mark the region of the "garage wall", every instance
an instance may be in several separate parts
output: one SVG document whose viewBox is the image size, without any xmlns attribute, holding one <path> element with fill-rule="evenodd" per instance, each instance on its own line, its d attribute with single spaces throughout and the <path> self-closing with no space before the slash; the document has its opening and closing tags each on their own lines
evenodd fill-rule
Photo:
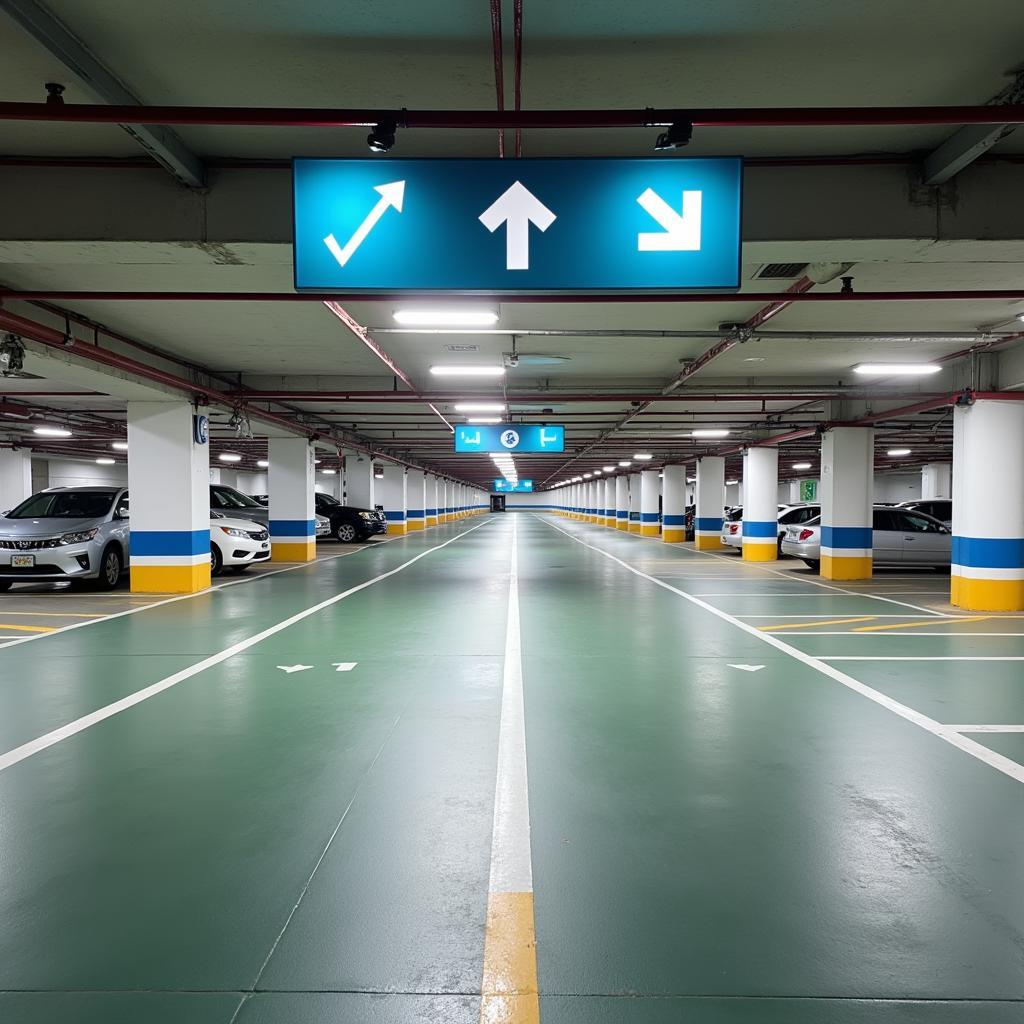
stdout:
<svg viewBox="0 0 1024 1024">
<path fill-rule="evenodd" d="M 880 502 L 897 502 L 921 498 L 922 484 L 920 472 L 907 473 L 876 474 L 874 480 L 874 500 Z"/>
<path fill-rule="evenodd" d="M 506 511 L 537 509 L 541 507 L 550 505 L 560 500 L 551 492 L 506 494 Z"/>
<path fill-rule="evenodd" d="M 52 487 L 61 486 L 104 485 L 127 485 L 128 479 L 127 465 L 122 463 L 111 466 L 97 465 L 94 461 L 58 459 L 40 460 L 33 459 L 33 480 L 37 479 L 35 466 L 37 461 L 47 465 L 46 486 Z"/>
<path fill-rule="evenodd" d="M 236 475 L 237 482 L 234 486 L 243 493 L 247 495 L 260 494 L 268 494 L 267 474 L 264 472 L 248 472 L 238 471 Z"/>
</svg>

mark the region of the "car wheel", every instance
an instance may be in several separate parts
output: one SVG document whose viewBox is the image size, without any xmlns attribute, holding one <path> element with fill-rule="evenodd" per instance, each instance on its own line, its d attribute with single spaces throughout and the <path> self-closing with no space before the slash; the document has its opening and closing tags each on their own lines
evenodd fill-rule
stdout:
<svg viewBox="0 0 1024 1024">
<path fill-rule="evenodd" d="M 223 557 L 217 544 L 211 544 L 211 576 L 215 577 L 220 575 L 223 570 Z"/>
<path fill-rule="evenodd" d="M 820 570 L 820 561 L 812 559 L 803 559 L 804 563 L 810 568 L 816 572 Z"/>
<path fill-rule="evenodd" d="M 353 543 L 359 539 L 358 531 L 353 524 L 346 522 L 341 522 L 334 528 L 334 536 L 339 542 L 346 543 Z"/>
<path fill-rule="evenodd" d="M 99 575 L 94 581 L 93 585 L 96 589 L 106 591 L 113 590 L 118 584 L 122 569 L 122 563 L 120 553 L 116 547 L 110 546 L 104 550 L 100 560 Z"/>
</svg>

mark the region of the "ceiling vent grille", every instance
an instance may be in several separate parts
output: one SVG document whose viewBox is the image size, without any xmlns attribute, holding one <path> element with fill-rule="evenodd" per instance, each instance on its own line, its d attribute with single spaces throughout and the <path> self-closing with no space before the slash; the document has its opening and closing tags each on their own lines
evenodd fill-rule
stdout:
<svg viewBox="0 0 1024 1024">
<path fill-rule="evenodd" d="M 757 279 L 787 279 L 800 277 L 807 269 L 809 263 L 803 262 L 801 263 L 773 263 L 765 265 L 755 275 Z"/>
</svg>

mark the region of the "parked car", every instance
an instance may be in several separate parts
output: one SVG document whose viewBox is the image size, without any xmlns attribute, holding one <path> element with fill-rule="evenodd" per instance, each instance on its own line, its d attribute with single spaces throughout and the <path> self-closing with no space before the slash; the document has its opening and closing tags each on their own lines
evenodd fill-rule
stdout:
<svg viewBox="0 0 1024 1024">
<path fill-rule="evenodd" d="M 383 512 L 376 509 L 372 510 L 344 505 L 331 495 L 319 491 L 315 495 L 316 509 L 318 516 L 326 518 L 329 524 L 329 533 L 339 541 L 347 543 L 366 541 L 372 535 L 387 533 L 387 519 Z"/>
<path fill-rule="evenodd" d="M 951 565 L 951 531 L 940 521 L 928 515 L 899 507 L 876 505 L 873 509 L 873 562 L 877 565 L 912 565 L 945 569 Z M 788 526 L 782 544 L 783 552 L 803 560 L 807 565 L 816 570 L 820 568 L 821 525 L 819 517 L 805 523 Z"/>
<path fill-rule="evenodd" d="M 241 573 L 251 564 L 268 560 L 271 554 L 268 528 L 264 525 L 244 519 L 233 517 L 226 517 L 219 513 L 211 513 L 211 576 L 220 576 L 226 567 L 236 573 Z"/>
<path fill-rule="evenodd" d="M 778 528 L 777 539 L 780 555 L 782 552 L 782 543 L 787 526 L 809 521 L 821 514 L 820 504 L 802 503 L 800 504 L 778 504 Z M 742 548 L 742 506 L 730 511 L 724 520 L 721 540 L 726 545 Z"/>
<path fill-rule="evenodd" d="M 937 519 L 950 529 L 952 525 L 952 499 L 946 498 L 936 498 L 934 499 L 921 499 L 902 502 L 896 507 L 905 508 L 909 510 L 923 513 Z"/>
<path fill-rule="evenodd" d="M 210 484 L 210 498 L 211 512 L 217 512 L 226 516 L 237 516 L 264 525 L 269 531 L 269 507 L 232 487 L 222 484 Z M 317 515 L 316 519 L 315 534 L 317 538 L 328 536 L 331 532 L 329 519 Z"/>
<path fill-rule="evenodd" d="M 123 570 L 128 564 L 129 540 L 127 489 L 123 487 L 76 486 L 50 488 L 33 495 L 0 518 L 0 591 L 6 591 L 16 582 L 91 581 L 98 589 L 109 590 L 116 586 Z"/>
</svg>

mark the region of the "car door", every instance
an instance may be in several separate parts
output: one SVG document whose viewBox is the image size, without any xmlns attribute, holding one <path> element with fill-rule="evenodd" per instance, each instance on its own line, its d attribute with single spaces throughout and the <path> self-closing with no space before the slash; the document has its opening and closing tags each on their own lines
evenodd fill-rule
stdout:
<svg viewBox="0 0 1024 1024">
<path fill-rule="evenodd" d="M 872 541 L 873 553 L 873 561 L 878 564 L 897 564 L 903 561 L 903 536 L 894 517 L 894 510 L 890 508 L 874 508 L 873 513 L 873 537 Z"/>
<path fill-rule="evenodd" d="M 943 531 L 939 523 L 928 516 L 906 510 L 895 510 L 893 514 L 901 528 L 903 544 L 903 558 L 907 564 L 929 565 L 944 564 L 950 560 L 950 534 Z"/>
</svg>

